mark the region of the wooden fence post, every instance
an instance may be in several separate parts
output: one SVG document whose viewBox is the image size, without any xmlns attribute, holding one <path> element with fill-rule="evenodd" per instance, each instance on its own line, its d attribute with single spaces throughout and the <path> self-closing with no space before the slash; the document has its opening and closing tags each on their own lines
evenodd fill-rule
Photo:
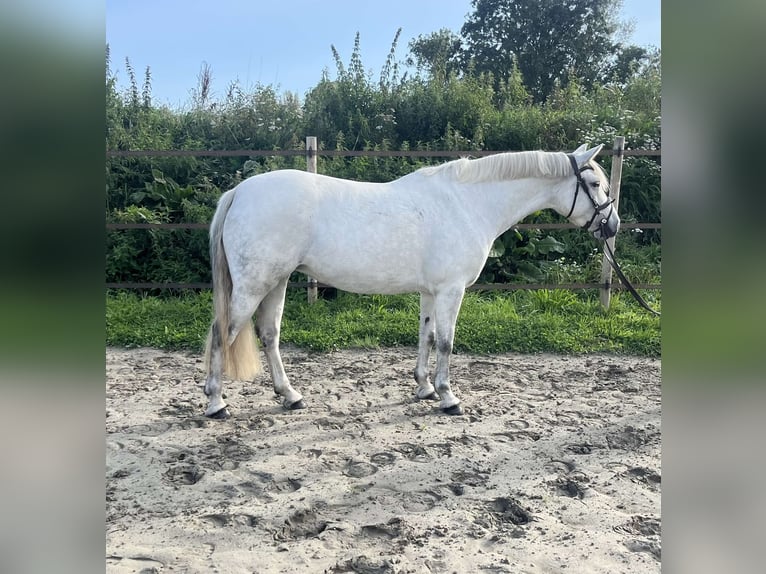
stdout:
<svg viewBox="0 0 766 574">
<path fill-rule="evenodd" d="M 616 136 L 613 149 L 615 153 L 612 158 L 612 165 L 610 179 L 610 194 L 614 199 L 613 207 L 618 214 L 621 177 L 624 155 L 624 148 L 625 140 L 624 136 Z M 608 310 L 610 306 L 611 295 L 612 268 L 605 254 L 602 261 L 601 280 L 600 301 L 604 309 Z M 616 236 L 606 240 L 614 253 Z"/>
<path fill-rule="evenodd" d="M 311 173 L 317 173 L 317 136 L 306 136 L 306 149 L 307 171 Z M 310 305 L 316 302 L 318 298 L 318 292 L 317 279 L 307 276 L 308 281 L 307 294 L 307 300 Z"/>
</svg>

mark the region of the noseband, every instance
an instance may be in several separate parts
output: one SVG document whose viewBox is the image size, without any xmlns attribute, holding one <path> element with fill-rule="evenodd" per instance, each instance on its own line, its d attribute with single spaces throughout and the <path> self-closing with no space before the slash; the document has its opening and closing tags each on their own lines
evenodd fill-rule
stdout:
<svg viewBox="0 0 766 574">
<path fill-rule="evenodd" d="M 599 204 L 590 192 L 586 183 L 583 179 L 581 173 L 586 170 L 593 170 L 593 167 L 587 165 L 582 168 L 579 168 L 573 154 L 566 154 L 573 168 L 577 180 L 577 184 L 571 209 L 567 215 L 567 219 L 571 216 L 574 210 L 580 189 L 582 188 L 590 200 L 594 207 L 594 214 L 586 224 L 581 227 L 584 229 L 589 230 L 594 221 L 598 215 L 602 216 L 600 223 L 602 234 L 606 238 L 606 226 L 613 209 L 612 203 L 614 202 L 614 198 L 608 198 L 603 204 Z M 607 207 L 611 207 L 609 213 L 604 217 L 601 212 Z"/>
</svg>

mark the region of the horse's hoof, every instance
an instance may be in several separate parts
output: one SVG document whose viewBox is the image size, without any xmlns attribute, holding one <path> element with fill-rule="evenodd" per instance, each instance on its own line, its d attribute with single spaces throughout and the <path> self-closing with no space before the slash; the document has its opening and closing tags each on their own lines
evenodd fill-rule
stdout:
<svg viewBox="0 0 766 574">
<path fill-rule="evenodd" d="M 307 408 L 305 402 L 301 399 L 298 400 L 290 404 L 286 405 L 287 410 L 296 410 L 303 409 Z"/>
<path fill-rule="evenodd" d="M 216 412 L 206 416 L 209 418 L 219 420 L 225 420 L 231 417 L 231 415 L 227 407 L 223 407 L 223 408 Z"/>
<path fill-rule="evenodd" d="M 425 397 L 416 397 L 421 401 L 427 401 L 425 400 L 435 401 L 440 400 L 440 396 L 434 391 L 429 395 Z"/>
<path fill-rule="evenodd" d="M 461 415 L 465 413 L 461 405 L 459 403 L 449 407 L 440 409 L 446 414 L 449 415 Z"/>
</svg>

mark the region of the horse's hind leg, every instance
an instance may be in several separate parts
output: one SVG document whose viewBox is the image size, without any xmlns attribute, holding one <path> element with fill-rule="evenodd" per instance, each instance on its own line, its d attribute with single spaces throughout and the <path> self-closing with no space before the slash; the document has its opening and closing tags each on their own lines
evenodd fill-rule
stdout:
<svg viewBox="0 0 766 574">
<path fill-rule="evenodd" d="M 260 363 L 252 332 L 252 327 L 249 323 L 260 298 L 235 289 L 229 304 L 229 325 L 227 333 L 222 334 L 216 317 L 211 326 L 207 348 L 207 366 L 208 372 L 204 390 L 210 401 L 204 415 L 213 418 L 224 419 L 230 416 L 227 406 L 223 399 L 223 376 L 225 371 L 223 346 L 224 336 L 231 353 L 237 356 L 233 357 L 236 373 L 228 373 L 233 377 L 237 375 L 243 379 L 252 377 L 260 371 Z M 234 344 L 240 334 L 244 337 Z"/>
<path fill-rule="evenodd" d="M 420 300 L 420 314 L 419 337 L 418 354 L 417 361 L 414 373 L 414 377 L 417 384 L 416 395 L 417 399 L 422 399 L 437 400 L 439 397 L 428 377 L 429 369 L 429 357 L 435 341 L 434 297 L 427 293 L 421 293 Z"/>
<path fill-rule="evenodd" d="M 222 340 L 218 324 L 214 317 L 209 333 L 206 354 L 208 372 L 204 390 L 205 395 L 209 398 L 209 403 L 204 415 L 214 418 L 226 419 L 230 416 L 222 396 L 223 357 L 222 346 Z"/>
<path fill-rule="evenodd" d="M 269 292 L 260 304 L 256 316 L 256 332 L 262 344 L 272 377 L 275 392 L 282 397 L 284 407 L 291 410 L 305 408 L 302 395 L 291 386 L 285 372 L 279 349 L 281 322 L 284 306 L 288 276 Z"/>
</svg>

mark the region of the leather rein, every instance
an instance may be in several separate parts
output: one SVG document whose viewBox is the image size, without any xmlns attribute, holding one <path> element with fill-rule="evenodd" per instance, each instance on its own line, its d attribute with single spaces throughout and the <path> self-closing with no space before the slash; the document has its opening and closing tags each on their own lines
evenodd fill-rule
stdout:
<svg viewBox="0 0 766 574">
<path fill-rule="evenodd" d="M 601 215 L 601 219 L 599 223 L 602 239 L 600 239 L 604 246 L 604 255 L 624 286 L 644 309 L 657 316 L 661 316 L 661 313 L 650 307 L 629 281 L 622 271 L 617 262 L 614 253 L 607 240 L 603 238 L 608 236 L 607 222 L 614 208 L 613 203 L 615 198 L 609 198 L 602 204 L 598 203 L 588 189 L 586 182 L 583 179 L 581 173 L 586 170 L 594 168 L 587 165 L 582 168 L 579 168 L 573 154 L 567 154 L 577 179 L 577 184 L 571 209 L 567 215 L 568 219 L 574 210 L 580 189 L 582 188 L 591 201 L 594 207 L 594 213 L 590 220 L 581 228 L 589 230 L 597 216 Z M 605 216 L 601 213 L 606 207 L 610 207 L 609 213 Z"/>
</svg>

